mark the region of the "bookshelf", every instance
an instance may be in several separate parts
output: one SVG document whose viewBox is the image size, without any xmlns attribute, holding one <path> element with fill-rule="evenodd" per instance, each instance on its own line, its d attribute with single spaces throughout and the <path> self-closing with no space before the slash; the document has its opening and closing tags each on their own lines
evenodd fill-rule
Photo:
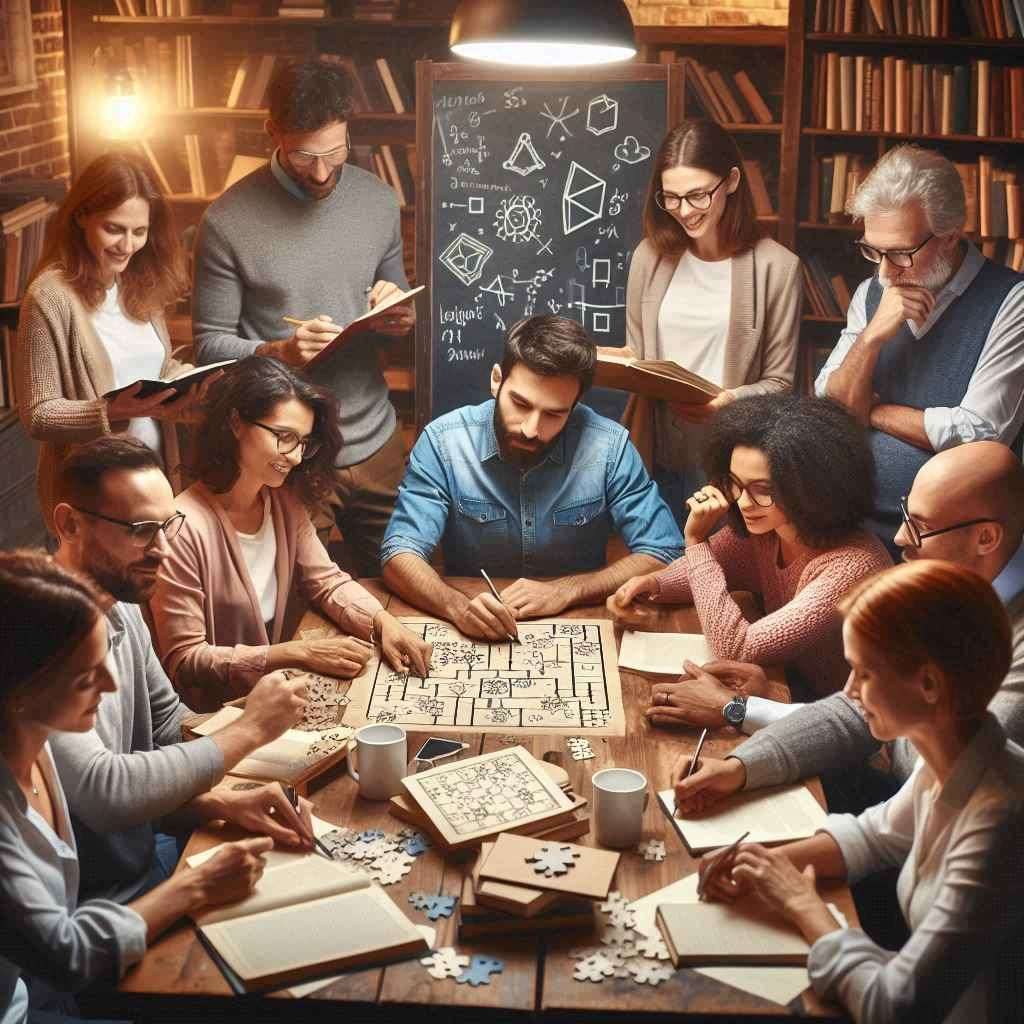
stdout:
<svg viewBox="0 0 1024 1024">
<path fill-rule="evenodd" d="M 231 16 L 226 0 L 193 0 L 193 6 L 218 13 L 178 16 L 117 15 L 115 0 L 77 0 L 64 6 L 68 83 L 70 149 L 74 173 L 113 143 L 104 137 L 99 113 L 103 75 L 93 56 L 99 50 L 113 66 L 142 64 L 141 84 L 153 108 L 159 87 L 164 101 L 149 122 L 148 142 L 161 163 L 167 162 L 171 199 L 180 231 L 196 227 L 208 205 L 217 197 L 234 155 L 268 157 L 272 148 L 263 128 L 268 111 L 261 103 L 229 106 L 233 80 L 241 61 L 268 54 L 283 60 L 324 53 L 366 63 L 382 57 L 399 70 L 411 92 L 416 59 L 447 57 L 448 18 L 440 16 L 445 4 L 433 5 L 439 16 L 407 17 L 400 12 L 415 5 L 403 3 L 394 21 L 361 21 L 349 15 L 310 19 L 273 16 Z M 391 146 L 394 159 L 407 161 L 406 202 L 401 211 L 407 276 L 414 278 L 415 187 L 412 183 L 416 124 L 413 102 L 403 114 L 380 108 L 379 95 L 372 111 L 357 112 L 349 121 L 353 148 L 376 151 Z M 396 340 L 387 350 L 386 378 L 403 423 L 413 419 L 412 338 Z M 194 135 L 202 163 L 204 190 L 197 192 L 190 162 L 177 151 L 183 135 Z M 155 55 L 169 54 L 172 61 L 179 47 L 186 47 L 190 66 L 172 63 L 169 71 L 153 67 Z M 189 105 L 180 103 L 180 77 L 190 72 Z M 175 322 L 187 326 L 187 305 L 183 305 Z M 166 155 L 169 146 L 176 147 L 172 158 Z M 264 11 L 277 8 L 275 4 L 264 4 Z"/>
</svg>

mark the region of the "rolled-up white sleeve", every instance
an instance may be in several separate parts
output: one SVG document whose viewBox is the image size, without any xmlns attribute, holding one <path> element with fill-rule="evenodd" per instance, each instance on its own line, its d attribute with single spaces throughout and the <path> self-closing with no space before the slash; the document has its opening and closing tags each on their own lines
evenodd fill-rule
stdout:
<svg viewBox="0 0 1024 1024">
<path fill-rule="evenodd" d="M 995 318 L 963 398 L 957 407 L 931 407 L 924 410 L 924 429 L 935 451 L 941 451 L 960 444 L 992 438 L 1009 445 L 1013 443 L 1024 424 L 1024 281 L 1014 286 L 1006 296 Z M 921 343 L 928 343 L 926 335 Z"/>
<path fill-rule="evenodd" d="M 817 397 L 827 397 L 826 389 L 828 378 L 843 362 L 851 347 L 867 325 L 866 304 L 867 292 L 872 278 L 863 280 L 854 292 L 847 315 L 847 322 L 836 344 L 814 382 L 814 390 Z"/>
</svg>

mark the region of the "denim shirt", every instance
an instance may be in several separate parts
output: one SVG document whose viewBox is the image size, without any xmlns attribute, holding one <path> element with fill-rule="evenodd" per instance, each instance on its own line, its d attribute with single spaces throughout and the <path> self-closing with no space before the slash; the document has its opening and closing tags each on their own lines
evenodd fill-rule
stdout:
<svg viewBox="0 0 1024 1024">
<path fill-rule="evenodd" d="M 555 576 L 597 570 L 606 563 L 606 544 L 613 531 L 619 533 L 632 554 L 647 554 L 667 564 L 679 555 L 683 544 L 679 529 L 623 428 L 584 405 L 576 405 L 562 432 L 537 463 L 524 470 L 502 459 L 493 421 L 495 401 L 451 411 L 428 425 L 414 447 L 381 548 L 382 565 L 401 552 L 413 552 L 427 561 L 440 542 L 448 575 L 477 576 L 481 568 L 497 576 Z"/>
</svg>

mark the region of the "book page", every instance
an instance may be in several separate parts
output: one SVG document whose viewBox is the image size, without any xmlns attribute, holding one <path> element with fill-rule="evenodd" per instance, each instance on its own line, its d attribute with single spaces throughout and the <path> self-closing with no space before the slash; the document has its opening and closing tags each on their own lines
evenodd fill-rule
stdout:
<svg viewBox="0 0 1024 1024">
<path fill-rule="evenodd" d="M 280 857 L 273 866 L 268 865 L 251 895 L 242 901 L 224 906 L 212 907 L 193 915 L 198 924 L 203 925 L 245 917 L 370 886 L 370 878 L 365 874 L 319 855 L 308 854 L 282 862 Z"/>
<path fill-rule="evenodd" d="M 826 814 L 806 788 L 799 784 L 738 793 L 702 817 L 692 818 L 674 817 L 674 790 L 666 789 L 657 794 L 663 810 L 691 852 L 700 853 L 730 844 L 748 830 L 747 842 L 774 843 L 810 837 L 825 824 Z"/>
<path fill-rule="evenodd" d="M 701 665 L 713 658 L 703 634 L 642 632 L 627 630 L 623 633 L 618 656 L 619 667 L 639 671 L 679 675 L 683 670 L 683 661 L 687 659 Z"/>
<path fill-rule="evenodd" d="M 363 889 L 204 926 L 201 930 L 232 969 L 243 979 L 256 979 L 315 965 L 358 959 L 371 952 L 395 949 L 412 942 L 426 948 L 422 935 L 382 889 L 373 885 Z M 344 927 L 345 922 L 358 922 L 358 927 Z"/>
<path fill-rule="evenodd" d="M 663 933 L 670 948 L 674 948 L 683 965 L 696 964 L 727 964 L 731 961 L 757 963 L 805 961 L 810 947 L 796 927 L 781 917 L 775 917 L 748 902 L 731 903 L 661 903 L 658 910 Z"/>
<path fill-rule="evenodd" d="M 355 318 L 346 326 L 346 330 L 353 325 L 371 320 L 395 306 L 405 304 L 414 296 L 425 290 L 426 285 L 421 285 L 404 292 L 400 290 L 387 297 L 365 313 Z"/>
</svg>

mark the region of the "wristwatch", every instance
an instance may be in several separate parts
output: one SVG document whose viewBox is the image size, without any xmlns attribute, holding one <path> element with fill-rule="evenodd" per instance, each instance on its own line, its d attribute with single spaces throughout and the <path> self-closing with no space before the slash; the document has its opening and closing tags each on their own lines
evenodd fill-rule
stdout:
<svg viewBox="0 0 1024 1024">
<path fill-rule="evenodd" d="M 722 710 L 723 717 L 727 723 L 738 728 L 741 727 L 745 719 L 747 699 L 745 696 L 736 696 L 725 705 Z"/>
</svg>

